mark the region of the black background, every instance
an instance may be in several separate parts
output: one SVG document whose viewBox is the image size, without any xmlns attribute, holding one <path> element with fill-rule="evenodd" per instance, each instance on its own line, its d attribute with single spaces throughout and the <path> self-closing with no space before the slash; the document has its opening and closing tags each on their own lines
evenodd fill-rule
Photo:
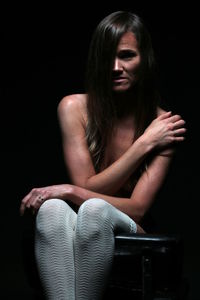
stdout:
<svg viewBox="0 0 200 300">
<path fill-rule="evenodd" d="M 159 86 L 162 97 L 166 100 L 173 113 L 180 113 L 186 121 L 187 129 L 186 141 L 179 148 L 169 175 L 161 193 L 161 199 L 154 204 L 152 211 L 155 218 L 163 232 L 180 233 L 184 240 L 184 273 L 190 284 L 190 300 L 199 299 L 199 270 L 200 266 L 199 251 L 199 211 L 198 207 L 199 195 L 198 191 L 199 179 L 199 150 L 198 143 L 199 109 L 199 21 L 198 8 L 191 2 L 178 4 L 177 2 L 160 1 L 160 4 L 133 3 L 122 6 L 113 5 L 107 6 L 100 3 L 89 4 L 88 8 L 74 4 L 74 8 L 68 8 L 55 3 L 51 6 L 22 5 L 16 4 L 1 8 L 0 47 L 0 62 L 1 138 L 1 197 L 0 214 L 2 235 L 1 236 L 1 279 L 3 299 L 31 299 L 32 293 L 22 262 L 23 258 L 21 244 L 23 226 L 30 226 L 29 218 L 25 216 L 22 222 L 18 212 L 21 200 L 33 187 L 68 182 L 63 162 L 60 133 L 56 114 L 57 106 L 61 98 L 67 94 L 84 92 L 84 73 L 89 43 L 94 28 L 103 17 L 115 10 L 130 10 L 140 15 L 144 20 L 151 34 L 154 48 L 159 68 Z"/>
</svg>

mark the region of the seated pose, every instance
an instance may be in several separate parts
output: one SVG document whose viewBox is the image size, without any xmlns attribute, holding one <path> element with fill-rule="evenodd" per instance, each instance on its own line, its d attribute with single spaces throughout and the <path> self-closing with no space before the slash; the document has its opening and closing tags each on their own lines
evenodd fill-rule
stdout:
<svg viewBox="0 0 200 300">
<path fill-rule="evenodd" d="M 27 208 L 36 213 L 36 227 L 35 252 L 40 277 L 47 299 L 88 300 L 102 299 L 105 291 L 112 264 L 115 244 L 113 239 L 117 233 L 145 233 L 141 225 L 141 221 L 152 204 L 166 177 L 177 144 L 184 140 L 185 128 L 185 122 L 180 116 L 164 110 L 161 106 L 155 83 L 155 65 L 151 39 L 140 17 L 130 12 L 122 11 L 117 11 L 105 17 L 98 25 L 93 35 L 89 52 L 86 76 L 86 93 L 68 95 L 61 100 L 58 106 L 58 117 L 62 135 L 64 158 L 70 179 L 70 184 L 62 184 L 32 189 L 22 200 L 20 209 L 21 215 Z"/>
</svg>

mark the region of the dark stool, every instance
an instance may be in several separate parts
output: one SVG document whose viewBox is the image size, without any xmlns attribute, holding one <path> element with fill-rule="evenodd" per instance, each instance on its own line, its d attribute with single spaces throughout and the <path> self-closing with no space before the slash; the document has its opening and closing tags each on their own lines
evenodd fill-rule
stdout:
<svg viewBox="0 0 200 300">
<path fill-rule="evenodd" d="M 188 287 L 182 275 L 183 255 L 183 242 L 180 236 L 176 235 L 152 234 L 128 234 L 124 235 L 118 235 L 114 238 L 116 243 L 114 261 L 108 290 L 104 299 L 124 299 L 159 300 L 163 299 L 168 300 L 182 300 L 187 299 Z"/>
</svg>

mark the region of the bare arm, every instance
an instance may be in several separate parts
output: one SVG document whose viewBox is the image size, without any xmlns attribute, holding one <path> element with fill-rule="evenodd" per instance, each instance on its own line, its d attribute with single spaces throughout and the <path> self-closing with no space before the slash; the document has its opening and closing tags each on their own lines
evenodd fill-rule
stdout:
<svg viewBox="0 0 200 300">
<path fill-rule="evenodd" d="M 84 188 L 72 185 L 66 184 L 56 185 L 39 188 L 35 188 L 30 191 L 23 199 L 21 204 L 20 211 L 21 215 L 23 215 L 26 208 L 31 209 L 35 212 L 39 209 L 40 205 L 45 201 L 52 198 L 59 198 L 68 201 L 70 201 L 79 206 L 86 200 L 90 198 L 99 198 L 103 199 L 122 211 L 128 215 L 136 221 L 136 223 L 139 223 L 141 219 L 153 201 L 157 193 L 162 185 L 164 179 L 168 171 L 169 165 L 170 165 L 171 157 L 158 155 L 152 161 L 148 167 L 147 171 L 144 172 L 136 185 L 130 198 L 124 198 L 112 196 L 107 195 L 91 191 Z"/>
<path fill-rule="evenodd" d="M 175 141 L 179 141 L 183 140 L 183 134 L 185 129 L 183 128 L 184 122 L 179 116 L 171 116 L 170 112 L 162 115 L 155 119 L 142 136 L 136 140 L 130 148 L 117 160 L 111 165 L 101 172 L 96 174 L 90 155 L 85 137 L 85 121 L 79 104 L 70 96 L 63 99 L 59 105 L 58 110 L 58 114 L 63 140 L 64 157 L 72 183 L 77 186 L 100 193 L 108 195 L 114 195 L 123 185 L 130 176 L 137 168 L 152 150 L 153 150 L 157 147 L 164 147 Z M 172 124 L 177 128 L 177 137 L 172 129 Z"/>
<path fill-rule="evenodd" d="M 42 203 L 51 198 L 58 198 L 75 203 L 79 206 L 86 200 L 90 198 L 101 198 L 108 202 L 128 215 L 138 223 L 142 218 L 152 203 L 164 180 L 168 171 L 172 156 L 172 152 L 165 149 L 174 141 L 181 141 L 184 139 L 183 135 L 185 131 L 184 122 L 179 116 L 173 116 L 169 113 L 164 114 L 154 120 L 139 139 L 116 161 L 110 166 L 98 174 L 95 172 L 85 138 L 84 121 L 78 107 L 74 107 L 74 103 L 69 101 L 65 107 L 59 106 L 61 127 L 63 136 L 64 150 L 66 163 L 72 179 L 73 185 L 65 184 L 32 189 L 32 191 L 25 196 L 21 203 L 20 211 L 22 216 L 26 208 L 32 209 L 33 213 L 37 211 Z M 154 157 L 148 166 L 147 171 L 144 171 L 137 183 L 130 198 L 114 197 L 114 192 L 118 191 L 123 184 L 136 169 L 143 160 L 156 148 L 159 149 L 163 148 L 164 150 Z"/>
<path fill-rule="evenodd" d="M 137 183 L 132 193 L 130 198 L 124 198 L 106 195 L 87 190 L 76 186 L 73 187 L 72 192 L 69 196 L 69 200 L 78 205 L 81 205 L 86 199 L 95 197 L 104 199 L 105 200 L 134 219 L 138 224 L 151 205 L 155 198 L 158 192 L 162 186 L 164 180 L 169 170 L 170 164 L 172 160 L 172 153 L 169 155 L 159 155 L 155 156 L 149 165 L 147 169 L 143 173 Z"/>
</svg>

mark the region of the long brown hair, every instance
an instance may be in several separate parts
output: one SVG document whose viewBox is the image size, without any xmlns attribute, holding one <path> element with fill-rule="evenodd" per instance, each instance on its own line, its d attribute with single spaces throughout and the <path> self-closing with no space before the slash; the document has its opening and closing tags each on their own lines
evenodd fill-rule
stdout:
<svg viewBox="0 0 200 300">
<path fill-rule="evenodd" d="M 134 90 L 134 97 L 136 94 L 136 99 L 134 103 L 135 110 L 134 112 L 136 128 L 136 138 L 138 138 L 149 124 L 155 117 L 159 97 L 155 85 L 155 59 L 150 36 L 140 17 L 130 12 L 122 11 L 117 11 L 105 17 L 98 25 L 94 33 L 91 41 L 86 72 L 86 91 L 88 95 L 87 109 L 88 111 L 88 123 L 86 129 L 86 136 L 91 155 L 97 172 L 99 171 L 104 155 L 106 146 L 109 138 L 112 132 L 113 126 L 116 116 L 116 107 L 113 101 L 111 84 L 112 74 L 112 68 L 117 46 L 123 34 L 127 32 L 133 32 L 137 40 L 139 49 L 141 56 L 141 69 L 139 79 Z"/>
</svg>

